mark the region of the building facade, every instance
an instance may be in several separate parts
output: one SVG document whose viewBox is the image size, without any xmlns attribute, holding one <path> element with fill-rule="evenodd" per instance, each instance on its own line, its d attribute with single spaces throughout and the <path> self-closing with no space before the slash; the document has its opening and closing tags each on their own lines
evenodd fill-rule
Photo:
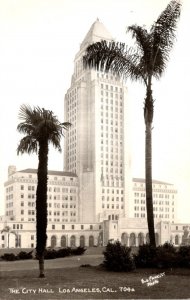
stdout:
<svg viewBox="0 0 190 300">
<path fill-rule="evenodd" d="M 57 248 L 58 247 L 72 247 L 83 246 L 88 247 L 99 246 L 103 246 L 107 245 L 108 241 L 119 241 L 124 245 L 129 246 L 138 246 L 143 244 L 149 242 L 147 223 L 144 219 L 132 219 L 121 218 L 117 220 L 107 220 L 100 223 L 77 223 L 73 224 L 71 223 L 65 224 L 48 222 L 47 233 L 47 247 Z M 36 245 L 36 222 L 5 221 L 0 223 L 0 248 L 24 248 L 35 249 Z M 184 224 L 178 223 L 172 224 L 166 221 L 162 221 L 155 224 L 156 245 L 164 244 L 166 242 L 172 243 L 175 247 L 185 243 L 186 236 L 185 233 L 186 230 L 190 231 L 190 224 Z"/>
<path fill-rule="evenodd" d="M 37 169 L 29 169 L 17 171 L 15 166 L 10 166 L 8 170 L 8 180 L 4 183 L 5 191 L 5 217 L 7 221 L 31 222 L 35 222 L 36 191 L 37 183 Z M 49 170 L 48 175 L 47 207 L 48 211 L 48 222 L 61 223 L 73 222 L 74 223 L 78 222 L 79 214 L 78 191 L 78 178 L 76 174 L 69 172 L 53 171 Z"/>
<path fill-rule="evenodd" d="M 48 184 L 47 205 L 48 209 L 47 246 L 53 247 L 78 246 L 99 246 L 106 245 L 109 240 L 118 240 L 128 246 L 136 246 L 149 241 L 146 217 L 139 215 L 132 215 L 143 210 L 139 207 L 145 207 L 144 190 L 144 179 L 133 179 L 133 185 L 134 199 L 128 207 L 135 208 L 131 211 L 132 217 L 128 217 L 116 215 L 111 211 L 107 214 L 107 218 L 99 222 L 79 222 L 80 205 L 79 198 L 79 180 L 75 173 L 55 171 L 48 171 Z M 5 183 L 5 216 L 0 219 L 0 233 L 1 231 L 0 244 L 0 248 L 12 247 L 35 248 L 36 238 L 36 221 L 35 217 L 36 213 L 35 208 L 37 180 L 37 169 L 29 169 L 17 171 L 15 166 L 8 167 L 8 179 Z M 185 229 L 190 229 L 189 224 L 184 224 L 174 223 L 173 219 L 163 218 L 157 219 L 155 215 L 155 228 L 157 244 L 161 244 L 165 242 L 172 242 L 175 246 L 179 245 L 183 242 Z M 154 206 L 160 208 L 169 208 L 172 214 L 176 209 L 175 204 L 176 190 L 173 185 L 164 182 L 153 180 L 153 191 L 159 195 L 154 195 L 155 199 L 158 199 Z M 169 204 L 160 202 L 158 201 L 169 201 Z M 107 195 L 109 190 L 104 192 Z M 137 205 L 140 209 L 136 209 Z M 146 209 L 142 213 L 146 213 Z"/>
<path fill-rule="evenodd" d="M 119 78 L 111 74 L 106 74 L 88 69 L 84 69 L 82 60 L 86 47 L 91 43 L 105 39 L 110 42 L 113 38 L 101 22 L 98 19 L 92 26 L 81 44 L 80 49 L 75 57 L 74 64 L 74 71 L 71 82 L 71 85 L 65 96 L 65 120 L 73 124 L 66 133 L 65 144 L 65 170 L 76 173 L 79 179 L 79 197 L 80 205 L 79 220 L 82 222 L 99 222 L 107 219 L 108 214 L 114 214 L 117 219 L 118 215 L 123 217 L 128 215 L 128 209 L 127 205 L 130 199 L 131 187 L 130 159 L 129 122 L 128 123 L 129 106 L 126 86 Z"/>
<path fill-rule="evenodd" d="M 163 221 L 168 221 L 172 223 L 177 222 L 177 191 L 174 185 L 169 183 L 163 182 L 164 181 L 152 180 L 153 192 L 153 204 L 154 218 L 156 222 Z M 133 192 L 132 201 L 130 201 L 129 206 L 130 217 L 134 218 L 147 219 L 146 209 L 145 186 L 145 180 L 140 178 L 133 178 Z"/>
</svg>

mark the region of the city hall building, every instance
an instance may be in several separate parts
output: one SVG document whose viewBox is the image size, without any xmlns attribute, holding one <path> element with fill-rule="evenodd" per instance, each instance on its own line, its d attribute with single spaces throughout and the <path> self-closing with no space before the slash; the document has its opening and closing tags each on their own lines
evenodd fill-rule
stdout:
<svg viewBox="0 0 190 300">
<path fill-rule="evenodd" d="M 55 247 L 76 246 L 99 246 L 106 245 L 109 240 L 119 240 L 127 246 L 137 246 L 148 241 L 148 231 L 146 217 L 145 194 L 145 181 L 140 178 L 132 178 L 131 169 L 132 156 L 130 149 L 130 125 L 129 120 L 130 106 L 125 83 L 119 78 L 111 74 L 106 74 L 89 69 L 84 69 L 82 60 L 86 47 L 91 43 L 102 40 L 112 41 L 113 37 L 98 19 L 93 24 L 82 42 L 74 60 L 74 70 L 71 80 L 71 84 L 65 95 L 64 106 L 64 119 L 73 125 L 67 130 L 64 142 L 64 171 L 49 170 L 48 175 L 47 209 L 48 209 L 47 246 Z M 8 178 L 5 184 L 5 215 L 0 220 L 0 228 L 1 232 L 0 247 L 13 247 L 34 248 L 36 235 L 35 210 L 37 175 L 37 169 L 28 169 L 17 171 L 15 166 L 10 166 L 8 170 Z M 153 197 L 155 228 L 157 244 L 162 244 L 167 241 L 178 245 L 182 242 L 182 238 L 187 224 L 177 224 L 177 190 L 172 184 L 153 180 Z"/>
</svg>

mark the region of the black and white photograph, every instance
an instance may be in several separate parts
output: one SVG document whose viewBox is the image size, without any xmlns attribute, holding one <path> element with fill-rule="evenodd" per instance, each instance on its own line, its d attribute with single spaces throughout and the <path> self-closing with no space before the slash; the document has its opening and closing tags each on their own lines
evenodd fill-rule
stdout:
<svg viewBox="0 0 190 300">
<path fill-rule="evenodd" d="M 0 122 L 0 300 L 117 299 L 190 299 L 190 104 L 189 95 L 190 47 L 189 38 L 190 0 L 0 0 L 0 97 L 1 101 Z"/>
</svg>

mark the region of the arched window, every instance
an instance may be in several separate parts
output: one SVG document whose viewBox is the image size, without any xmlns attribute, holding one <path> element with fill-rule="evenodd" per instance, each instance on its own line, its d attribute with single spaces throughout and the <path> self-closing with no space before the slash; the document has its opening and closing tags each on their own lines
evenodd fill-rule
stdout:
<svg viewBox="0 0 190 300">
<path fill-rule="evenodd" d="M 85 237 L 84 236 L 80 236 L 80 247 L 85 247 Z"/>
<path fill-rule="evenodd" d="M 73 234 L 70 238 L 70 245 L 71 247 L 75 247 L 76 245 L 76 238 Z"/>
<path fill-rule="evenodd" d="M 175 237 L 175 245 L 179 245 L 179 236 L 177 234 Z"/>
<path fill-rule="evenodd" d="M 144 244 L 144 234 L 143 233 L 139 233 L 138 236 L 138 244 L 139 246 Z"/>
<path fill-rule="evenodd" d="M 89 236 L 89 247 L 93 247 L 94 245 L 94 238 L 91 234 L 91 236 Z"/>
<path fill-rule="evenodd" d="M 56 247 L 57 241 L 56 236 L 53 235 L 51 238 L 51 246 L 52 248 Z"/>
<path fill-rule="evenodd" d="M 136 245 L 135 240 L 135 235 L 136 234 L 132 233 L 130 235 L 130 246 L 135 246 Z"/>
<path fill-rule="evenodd" d="M 128 234 L 126 233 L 122 233 L 121 240 L 122 245 L 128 245 Z"/>
<path fill-rule="evenodd" d="M 63 248 L 67 246 L 66 243 L 67 245 L 66 240 L 66 236 L 61 236 L 61 247 L 63 247 Z"/>
</svg>

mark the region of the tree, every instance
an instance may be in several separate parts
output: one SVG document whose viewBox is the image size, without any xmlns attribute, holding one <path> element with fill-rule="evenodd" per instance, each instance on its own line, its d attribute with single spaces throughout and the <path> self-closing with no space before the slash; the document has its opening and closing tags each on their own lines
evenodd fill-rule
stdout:
<svg viewBox="0 0 190 300">
<path fill-rule="evenodd" d="M 173 45 L 175 37 L 175 33 L 178 19 L 180 15 L 181 5 L 177 0 L 172 0 L 158 18 L 156 22 L 151 27 L 149 31 L 144 27 L 136 25 L 129 26 L 127 32 L 132 33 L 132 38 L 134 38 L 136 43 L 136 48 L 127 46 L 123 43 L 102 41 L 89 45 L 83 58 L 84 67 L 94 68 L 101 71 L 106 72 L 110 71 L 124 79 L 129 78 L 134 81 L 140 81 L 145 85 L 146 91 L 146 95 L 144 105 L 145 137 L 145 171 L 146 193 L 146 199 L 147 219 L 150 241 L 151 246 L 156 246 L 155 237 L 153 208 L 152 185 L 152 126 L 154 110 L 154 103 L 152 91 L 152 82 L 153 78 L 159 79 L 166 67 L 166 64 L 169 58 L 169 53 Z"/>
<path fill-rule="evenodd" d="M 60 123 L 57 118 L 52 111 L 37 107 L 32 108 L 28 105 L 21 105 L 19 113 L 19 119 L 23 121 L 18 125 L 17 130 L 21 133 L 26 135 L 21 139 L 17 149 L 17 154 L 22 153 L 20 154 L 27 153 L 29 154 L 34 153 L 38 153 L 37 187 L 36 194 L 36 250 L 37 256 L 39 260 L 39 270 L 40 272 L 39 277 L 45 277 L 44 270 L 44 253 L 46 245 L 47 235 L 46 236 L 47 222 L 47 193 L 48 171 L 48 158 L 49 146 L 50 142 L 58 151 L 61 151 L 60 141 L 63 134 L 70 124 L 71 123 Z"/>
</svg>

